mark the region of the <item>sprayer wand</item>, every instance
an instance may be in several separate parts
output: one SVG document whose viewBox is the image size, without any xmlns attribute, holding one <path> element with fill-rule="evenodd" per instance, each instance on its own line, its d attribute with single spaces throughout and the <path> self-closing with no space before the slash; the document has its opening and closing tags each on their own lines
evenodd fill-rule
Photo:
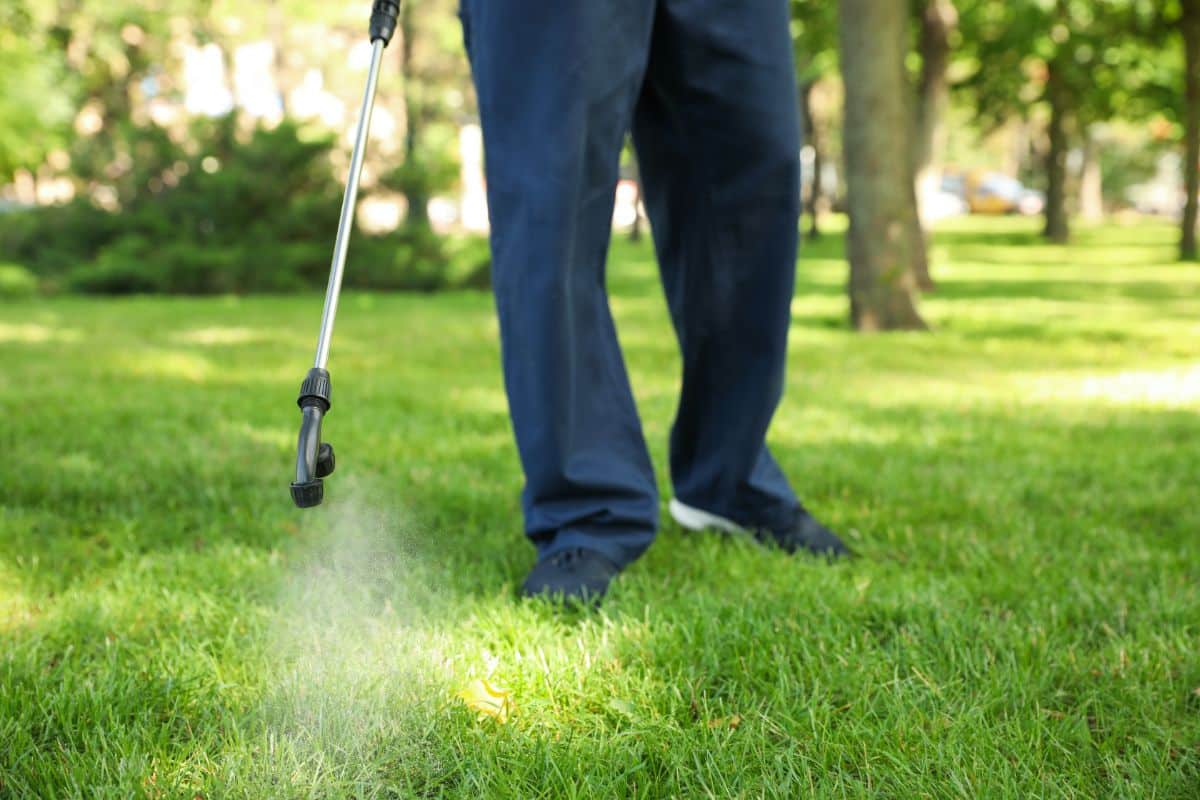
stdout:
<svg viewBox="0 0 1200 800">
<path fill-rule="evenodd" d="M 343 199 L 313 366 L 302 383 L 297 401 L 302 413 L 294 482 L 290 483 L 292 497 L 298 508 L 317 506 L 323 499 L 323 478 L 334 472 L 335 460 L 332 446 L 321 441 L 322 420 L 331 407 L 331 383 L 327 365 L 331 338 L 339 300 L 350 237 L 352 232 L 359 185 L 383 52 L 394 34 L 400 9 L 399 0 L 375 0 L 370 17 L 369 35 L 372 48 L 369 72 L 359 117 L 346 188 Z"/>
</svg>

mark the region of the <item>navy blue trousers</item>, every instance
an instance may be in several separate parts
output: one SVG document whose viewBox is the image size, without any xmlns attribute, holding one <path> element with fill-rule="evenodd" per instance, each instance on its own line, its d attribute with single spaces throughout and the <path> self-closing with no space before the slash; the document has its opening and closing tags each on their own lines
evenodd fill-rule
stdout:
<svg viewBox="0 0 1200 800">
<path fill-rule="evenodd" d="M 800 140 L 787 0 L 463 0 L 462 15 L 484 134 L 495 297 L 499 315 L 505 385 L 526 483 L 522 498 L 526 531 L 542 557 L 576 545 L 599 551 L 623 566 L 639 556 L 653 540 L 660 512 L 656 483 L 609 309 L 605 273 L 621 146 L 632 130 L 663 283 L 683 359 L 681 396 L 669 443 L 673 489 L 680 501 L 747 525 L 782 525 L 799 503 L 765 444 L 765 434 L 782 392 L 798 233 Z"/>
</svg>

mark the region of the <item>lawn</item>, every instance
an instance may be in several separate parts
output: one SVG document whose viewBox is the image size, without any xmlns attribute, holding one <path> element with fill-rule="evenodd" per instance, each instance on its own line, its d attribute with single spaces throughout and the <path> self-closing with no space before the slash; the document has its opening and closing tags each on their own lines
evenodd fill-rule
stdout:
<svg viewBox="0 0 1200 800">
<path fill-rule="evenodd" d="M 599 614 L 562 613 L 515 597 L 534 552 L 522 539 L 518 501 L 521 479 L 507 421 L 490 296 L 466 292 L 432 296 L 351 294 L 344 299 L 331 358 L 335 402 L 325 430 L 340 459 L 320 510 L 297 511 L 288 497 L 299 417 L 294 394 L 311 360 L 321 298 L 57 299 L 0 304 L 0 797 L 326 798 L 425 797 L 1200 797 L 1200 267 L 1173 264 L 1173 230 L 1150 224 L 1081 230 L 1070 248 L 1039 244 L 1031 222 L 958 222 L 939 233 L 933 248 L 941 289 L 921 304 L 934 333 L 860 336 L 847 331 L 840 235 L 809 247 L 800 263 L 786 398 L 771 433 L 774 449 L 807 503 L 862 555 L 836 567 L 710 536 L 684 535 L 666 520 L 655 547 L 615 585 Z M 612 300 L 664 497 L 670 497 L 664 453 L 680 369 L 648 245 L 616 244 L 611 271 Z M 506 724 L 470 712 L 457 693 L 482 677 L 508 690 L 515 706 Z"/>
</svg>

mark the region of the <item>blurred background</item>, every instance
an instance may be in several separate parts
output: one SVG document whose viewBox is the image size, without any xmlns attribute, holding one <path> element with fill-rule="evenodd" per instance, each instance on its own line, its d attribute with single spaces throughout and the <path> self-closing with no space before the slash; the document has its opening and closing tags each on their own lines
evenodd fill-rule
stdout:
<svg viewBox="0 0 1200 800">
<path fill-rule="evenodd" d="M 0 13 L 0 292 L 169 293 L 279 292 L 323 287 L 368 57 L 366 2 L 176 0 L 4 0 Z M 873 143 L 843 147 L 844 74 L 868 83 L 878 51 L 839 48 L 837 2 L 792 0 L 792 24 L 806 142 L 803 149 L 806 236 L 814 238 L 855 205 L 847 196 L 846 167 L 870 158 L 907 160 L 921 228 L 966 215 L 1024 215 L 1041 218 L 1046 238 L 1066 242 L 1073 217 L 1087 225 L 1109 217 L 1127 225 L 1150 215 L 1178 223 L 1182 258 L 1196 257 L 1196 166 L 1200 158 L 1200 19 L 1194 0 L 912 0 L 904 15 L 882 14 L 843 20 L 842 36 L 902 37 L 910 130 L 881 130 Z M 357 288 L 430 290 L 487 284 L 487 217 L 480 134 L 455 0 L 413 0 L 404 5 L 398 37 L 386 52 L 347 282 Z M 613 227 L 636 239 L 645 230 L 635 156 L 628 151 L 617 190 Z M 914 232 L 913 275 L 912 292 L 934 286 L 929 259 Z M 884 193 L 900 187 L 868 185 L 863 193 Z"/>
</svg>

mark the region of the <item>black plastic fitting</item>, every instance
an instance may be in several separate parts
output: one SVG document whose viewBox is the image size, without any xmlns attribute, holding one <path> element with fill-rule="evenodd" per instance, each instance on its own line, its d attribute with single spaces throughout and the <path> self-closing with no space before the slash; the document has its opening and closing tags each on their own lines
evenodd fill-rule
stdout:
<svg viewBox="0 0 1200 800">
<path fill-rule="evenodd" d="M 298 508 L 314 507 L 321 504 L 323 500 L 323 480 L 316 479 L 306 483 L 293 483 L 290 488 L 293 499 Z"/>
<path fill-rule="evenodd" d="M 326 370 L 313 367 L 307 374 L 301 386 L 297 402 L 301 409 L 314 404 L 319 405 L 323 413 L 327 413 L 331 405 L 331 383 L 329 374 Z"/>
<path fill-rule="evenodd" d="M 318 505 L 323 501 L 323 478 L 333 472 L 335 463 L 332 445 L 321 442 L 321 429 L 323 418 L 331 406 L 331 381 L 327 370 L 314 368 L 309 371 L 302 384 L 297 401 L 302 413 L 302 421 L 298 439 L 295 480 L 290 487 L 293 500 L 298 507 L 306 508 Z"/>
<path fill-rule="evenodd" d="M 335 457 L 332 445 L 324 442 L 320 444 L 315 469 L 317 478 L 323 478 L 333 473 L 335 466 Z"/>
<path fill-rule="evenodd" d="M 382 40 L 385 47 L 390 43 L 396 29 L 400 10 L 400 0 L 375 0 L 371 12 L 369 31 L 370 41 Z"/>
</svg>

